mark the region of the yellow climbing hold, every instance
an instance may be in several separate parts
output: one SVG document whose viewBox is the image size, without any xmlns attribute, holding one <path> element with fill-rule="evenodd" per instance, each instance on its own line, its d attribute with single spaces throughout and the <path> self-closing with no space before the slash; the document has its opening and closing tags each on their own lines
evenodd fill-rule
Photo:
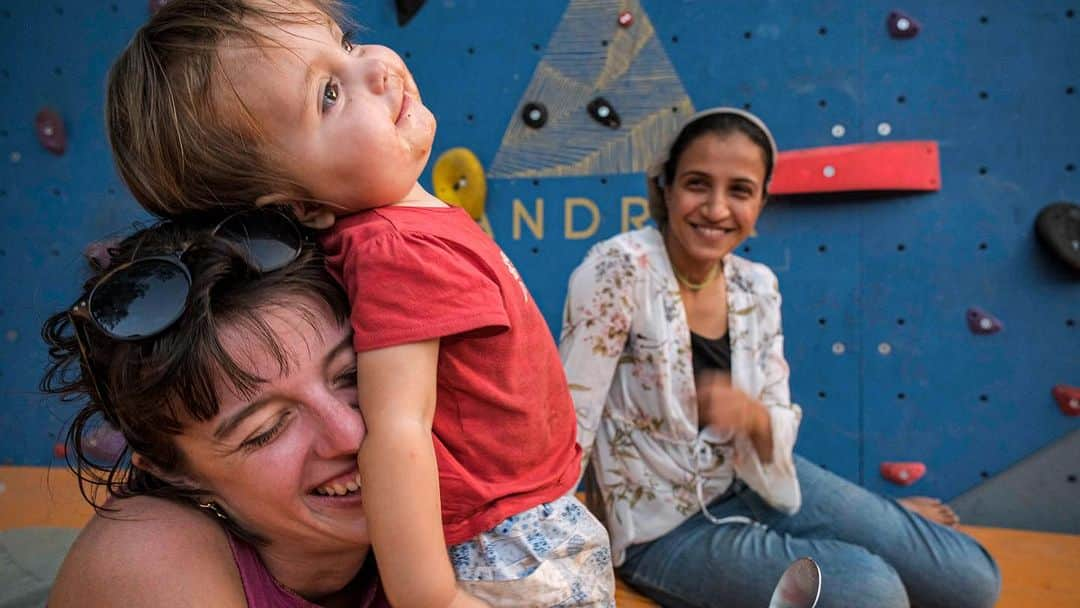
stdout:
<svg viewBox="0 0 1080 608">
<path fill-rule="evenodd" d="M 480 220 L 484 214 L 487 190 L 483 167 L 474 152 L 461 146 L 444 151 L 435 163 L 432 173 L 433 188 L 435 196 L 448 203 L 465 209 L 474 220 Z"/>
</svg>

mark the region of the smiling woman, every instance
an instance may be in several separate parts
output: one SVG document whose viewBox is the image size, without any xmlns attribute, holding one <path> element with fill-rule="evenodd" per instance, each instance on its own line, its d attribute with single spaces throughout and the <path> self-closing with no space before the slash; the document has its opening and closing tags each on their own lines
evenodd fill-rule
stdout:
<svg viewBox="0 0 1080 608">
<path fill-rule="evenodd" d="M 384 605 L 371 557 L 362 494 L 357 479 L 356 453 L 366 431 L 356 403 L 355 364 L 344 294 L 323 268 L 322 259 L 284 216 L 265 210 L 229 219 L 239 229 L 224 231 L 205 224 L 168 222 L 137 232 L 109 250 L 111 259 L 94 272 L 75 308 L 52 316 L 43 331 L 52 359 L 42 387 L 65 398 L 86 400 L 69 432 L 68 443 L 73 465 L 98 512 L 73 547 L 59 573 L 50 606 L 282 605 Z M 121 429 L 129 447 L 113 462 L 98 462 L 88 452 L 82 437 L 101 423 Z M 148 260 L 173 267 L 187 281 L 165 281 L 166 273 L 137 272 Z M 117 335 L 115 320 L 139 329 L 137 336 Z M 173 307 L 182 310 L 172 323 L 157 313 Z"/>
</svg>

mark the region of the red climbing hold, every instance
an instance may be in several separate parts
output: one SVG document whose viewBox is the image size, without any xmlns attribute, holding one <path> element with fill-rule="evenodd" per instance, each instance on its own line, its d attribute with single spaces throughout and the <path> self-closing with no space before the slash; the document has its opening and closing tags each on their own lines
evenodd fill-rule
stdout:
<svg viewBox="0 0 1080 608">
<path fill-rule="evenodd" d="M 56 443 L 53 447 L 53 456 L 58 459 L 62 459 L 66 458 L 67 452 L 66 445 L 63 443 Z"/>
<path fill-rule="evenodd" d="M 1068 416 L 1080 416 L 1080 388 L 1062 384 L 1054 386 L 1051 392 L 1063 413 Z"/>
<path fill-rule="evenodd" d="M 942 188 L 938 147 L 936 141 L 902 141 L 830 146 L 784 151 L 779 154 L 773 178 L 769 190 L 771 194 L 785 195 L 855 191 L 937 191 Z"/>
<path fill-rule="evenodd" d="M 893 38 L 906 39 L 915 37 L 918 33 L 920 29 L 919 23 L 910 17 L 899 11 L 892 11 L 889 15 L 887 21 L 888 31 Z"/>
<path fill-rule="evenodd" d="M 988 335 L 997 333 L 1002 330 L 1003 326 L 1001 321 L 989 313 L 977 307 L 972 307 L 967 310 L 966 317 L 969 328 L 973 334 Z"/>
<path fill-rule="evenodd" d="M 39 111 L 35 118 L 35 128 L 39 142 L 47 150 L 58 156 L 63 155 L 66 150 L 67 140 L 62 118 L 54 109 L 46 108 Z"/>
<path fill-rule="evenodd" d="M 634 19 L 633 14 L 629 11 L 622 11 L 618 17 L 618 21 L 619 25 L 625 28 L 630 27 L 633 23 Z"/>
<path fill-rule="evenodd" d="M 897 485 L 904 486 L 909 486 L 915 483 L 925 475 L 926 471 L 926 465 L 921 462 L 885 462 L 880 464 L 880 473 L 883 478 Z"/>
<path fill-rule="evenodd" d="M 151 16 L 159 10 L 166 4 L 167 4 L 169 0 L 149 0 L 148 5 L 148 10 Z"/>
</svg>

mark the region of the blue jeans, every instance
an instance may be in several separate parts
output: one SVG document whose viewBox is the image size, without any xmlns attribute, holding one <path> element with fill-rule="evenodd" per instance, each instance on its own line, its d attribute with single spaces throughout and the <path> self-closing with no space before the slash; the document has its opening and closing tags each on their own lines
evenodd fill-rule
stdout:
<svg viewBox="0 0 1080 608">
<path fill-rule="evenodd" d="M 992 557 L 971 537 L 913 514 L 894 501 L 868 491 L 797 456 L 795 460 L 802 491 L 802 508 L 793 516 L 773 510 L 761 497 L 741 484 L 708 507 L 715 517 L 743 515 L 763 525 L 710 523 L 700 512 L 660 539 L 630 547 L 618 574 L 629 584 L 666 607 L 767 607 L 774 587 L 789 562 L 807 555 L 817 561 L 823 574 L 819 608 L 889 607 L 992 607 L 1000 591 L 1000 574 Z"/>
</svg>

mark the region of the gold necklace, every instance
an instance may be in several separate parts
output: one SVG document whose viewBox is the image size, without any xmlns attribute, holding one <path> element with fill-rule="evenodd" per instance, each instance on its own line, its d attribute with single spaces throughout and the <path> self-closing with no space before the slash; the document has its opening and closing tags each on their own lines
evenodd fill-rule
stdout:
<svg viewBox="0 0 1080 608">
<path fill-rule="evenodd" d="M 699 283 L 692 282 L 688 277 L 683 274 L 672 264 L 673 271 L 678 281 L 687 288 L 692 291 L 699 291 L 711 283 L 718 276 L 721 263 L 717 262 L 707 274 L 707 276 Z"/>
</svg>

